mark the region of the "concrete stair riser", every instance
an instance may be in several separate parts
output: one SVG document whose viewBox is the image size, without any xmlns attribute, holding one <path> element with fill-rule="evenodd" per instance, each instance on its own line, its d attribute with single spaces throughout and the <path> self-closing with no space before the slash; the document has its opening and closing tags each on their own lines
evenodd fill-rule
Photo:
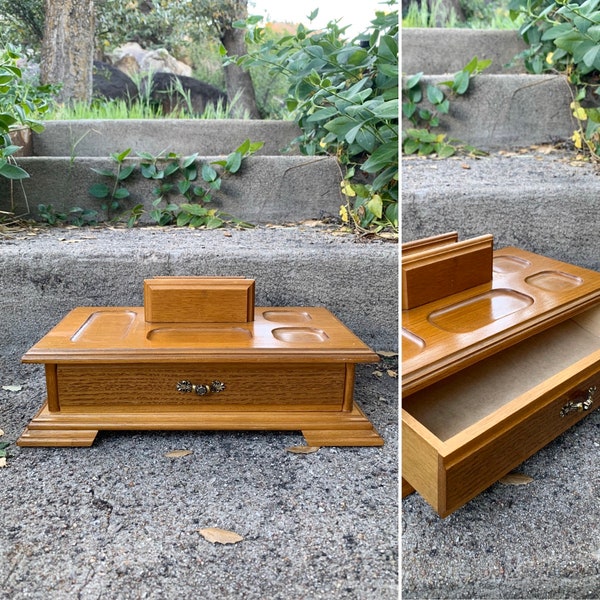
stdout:
<svg viewBox="0 0 600 600">
<path fill-rule="evenodd" d="M 485 74 L 525 73 L 524 66 L 521 60 L 515 60 L 516 56 L 528 47 L 516 31 L 503 31 L 438 28 L 404 28 L 402 32 L 402 72 L 408 76 L 421 72 L 428 74 L 453 74 L 462 69 L 475 57 L 492 61 L 491 65 L 485 70 Z"/>
<path fill-rule="evenodd" d="M 600 217 L 600 180 L 595 165 L 589 163 L 576 165 L 565 159 L 566 156 L 494 156 L 476 160 L 467 158 L 444 160 L 407 159 L 403 163 L 402 220 L 402 240 L 407 241 L 450 231 L 458 231 L 461 239 L 488 233 L 493 233 L 496 247 L 516 246 L 595 270 L 600 270 L 600 257 L 597 246 L 597 224 Z"/>
<path fill-rule="evenodd" d="M 446 134 L 447 138 L 469 144 L 484 151 L 527 146 L 534 144 L 553 143 L 570 138 L 577 125 L 569 108 L 573 97 L 565 78 L 559 75 L 482 75 L 473 78 L 466 94 L 462 96 L 450 96 L 450 114 L 440 116 L 440 126 L 433 131 Z M 448 76 L 436 75 L 422 78 L 423 87 L 430 83 L 437 85 L 448 80 Z M 414 126 L 403 118 L 403 128 Z"/>
<path fill-rule="evenodd" d="M 132 157 L 137 152 L 146 152 L 154 155 L 165 154 L 172 151 L 182 155 L 198 153 L 203 156 L 226 155 L 234 150 L 248 138 L 253 142 L 263 141 L 265 146 L 256 154 L 265 155 L 289 154 L 286 149 L 301 132 L 295 122 L 287 121 L 157 119 L 153 120 L 106 120 L 50 121 L 45 123 L 45 131 L 33 135 L 33 152 L 35 156 L 90 157 L 107 157 L 112 153 L 120 153 L 128 148 L 132 149 Z M 292 153 L 298 154 L 297 147 L 292 149 Z"/>
<path fill-rule="evenodd" d="M 224 174 L 221 190 L 213 194 L 212 206 L 235 217 L 254 224 L 293 222 L 338 215 L 343 200 L 340 191 L 341 171 L 336 159 L 323 157 L 283 156 L 251 156 L 245 160 L 238 174 Z M 39 204 L 52 204 L 57 211 L 65 211 L 77 207 L 99 210 L 102 202 L 90 195 L 88 191 L 92 184 L 100 182 L 112 184 L 111 179 L 97 174 L 92 169 L 110 169 L 116 172 L 116 164 L 108 158 L 77 158 L 73 161 L 65 157 L 33 157 L 19 158 L 19 165 L 30 174 L 30 178 L 23 181 L 23 188 L 18 184 L 11 186 L 8 180 L 0 177 L 0 210 L 11 210 L 16 214 L 27 213 L 26 200 L 33 212 Z M 146 179 L 137 171 L 122 183 L 129 190 L 131 197 L 120 202 L 124 208 L 130 208 L 141 202 L 146 211 L 152 210 L 153 190 L 159 182 Z M 199 164 L 209 163 L 224 157 L 206 156 L 198 159 Z M 179 203 L 188 201 L 178 195 L 172 200 Z M 150 222 L 146 213 L 141 222 Z"/>
</svg>

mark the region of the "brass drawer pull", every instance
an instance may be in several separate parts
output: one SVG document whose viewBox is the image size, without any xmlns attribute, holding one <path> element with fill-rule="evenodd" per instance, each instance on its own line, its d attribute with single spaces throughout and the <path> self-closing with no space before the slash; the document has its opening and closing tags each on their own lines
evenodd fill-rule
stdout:
<svg viewBox="0 0 600 600">
<path fill-rule="evenodd" d="M 572 412 L 581 412 L 586 411 L 590 409 L 593 403 L 593 398 L 597 389 L 596 386 L 593 386 L 588 389 L 586 399 L 578 402 L 569 402 L 563 406 L 560 412 L 560 416 L 563 417 Z"/>
<path fill-rule="evenodd" d="M 183 393 L 194 393 L 200 396 L 206 395 L 210 393 L 218 393 L 225 390 L 226 386 L 223 382 L 216 380 L 209 384 L 194 384 L 187 380 L 182 380 L 176 383 L 176 387 L 177 391 Z"/>
</svg>

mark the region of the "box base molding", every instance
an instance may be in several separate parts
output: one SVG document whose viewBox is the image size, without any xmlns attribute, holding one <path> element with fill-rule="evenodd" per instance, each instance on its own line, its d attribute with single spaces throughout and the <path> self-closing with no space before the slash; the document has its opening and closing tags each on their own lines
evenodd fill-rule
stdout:
<svg viewBox="0 0 600 600">
<path fill-rule="evenodd" d="M 108 430 L 126 431 L 131 430 L 206 430 L 264 430 L 301 431 L 308 445 L 313 446 L 383 446 L 384 441 L 358 406 L 354 405 L 351 411 L 320 412 L 237 412 L 233 411 L 223 412 L 197 413 L 173 411 L 161 414 L 118 410 L 106 410 L 71 412 L 49 410 L 46 402 L 41 410 L 31 422 L 17 442 L 18 447 L 90 447 L 99 431 Z"/>
</svg>

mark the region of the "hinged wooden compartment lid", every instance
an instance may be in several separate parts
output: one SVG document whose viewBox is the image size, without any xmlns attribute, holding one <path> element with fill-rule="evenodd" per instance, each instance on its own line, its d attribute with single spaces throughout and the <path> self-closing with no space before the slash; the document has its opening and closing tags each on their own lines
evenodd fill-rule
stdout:
<svg viewBox="0 0 600 600">
<path fill-rule="evenodd" d="M 145 320 L 149 322 L 206 322 L 246 322 L 254 320 L 255 281 L 250 279 L 229 277 L 158 277 L 144 281 L 144 302 Z"/>
</svg>

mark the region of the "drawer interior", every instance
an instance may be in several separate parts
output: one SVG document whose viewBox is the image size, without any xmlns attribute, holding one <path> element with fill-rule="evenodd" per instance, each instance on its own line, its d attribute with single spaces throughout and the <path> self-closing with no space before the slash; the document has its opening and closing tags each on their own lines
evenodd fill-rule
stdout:
<svg viewBox="0 0 600 600">
<path fill-rule="evenodd" d="M 596 351 L 600 350 L 600 308 L 594 308 L 459 372 L 402 400 L 403 409 L 409 413 L 437 438 L 444 442 L 498 410 L 512 400 L 520 396 L 559 372 Z"/>
</svg>

